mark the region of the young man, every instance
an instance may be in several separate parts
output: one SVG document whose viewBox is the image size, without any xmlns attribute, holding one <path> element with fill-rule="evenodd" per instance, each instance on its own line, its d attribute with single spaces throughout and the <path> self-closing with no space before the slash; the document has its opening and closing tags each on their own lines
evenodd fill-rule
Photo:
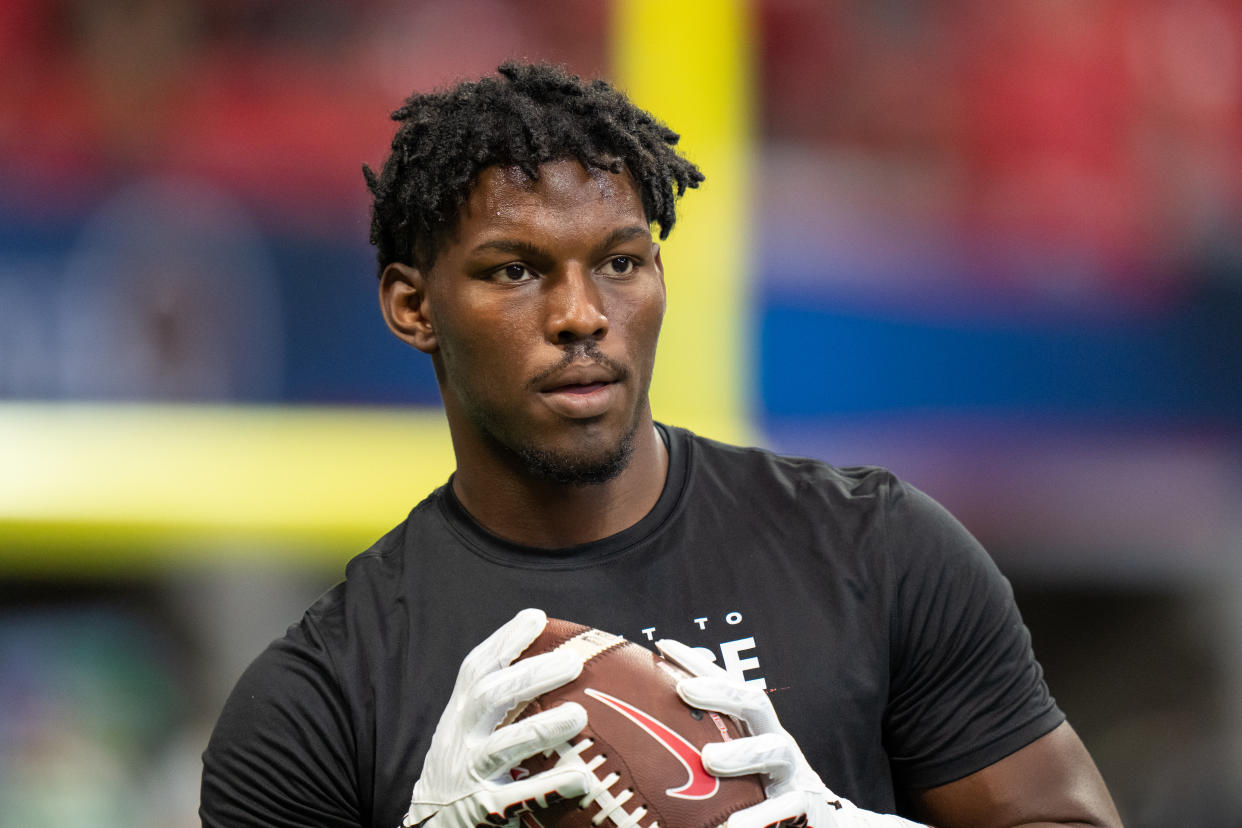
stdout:
<svg viewBox="0 0 1242 828">
<path fill-rule="evenodd" d="M 347 577 L 254 662 L 228 701 L 205 755 L 201 814 L 207 826 L 475 826 L 512 803 L 585 794 L 586 780 L 572 767 L 510 782 L 506 771 L 523 758 L 571 737 L 586 722 L 583 710 L 570 704 L 492 732 L 512 703 L 570 680 L 582 666 L 573 656 L 549 655 L 509 665 L 542 627 L 543 613 L 583 623 L 660 646 L 696 675 L 678 689 L 690 702 L 742 716 L 753 734 L 703 758 L 713 773 L 766 772 L 769 801 L 731 817 L 730 828 L 782 825 L 906 825 L 897 812 L 945 826 L 1118 825 L 1117 815 L 1089 756 L 1047 693 L 1008 586 L 975 541 L 934 502 L 879 468 L 846 469 L 713 442 L 653 421 L 647 395 L 665 303 L 664 274 L 652 224 L 665 239 L 674 222 L 674 200 L 703 176 L 673 149 L 678 137 L 601 81 L 588 85 L 547 66 L 504 65 L 499 76 L 412 98 L 393 117 L 402 123 L 380 176 L 365 171 L 374 199 L 372 238 L 379 251 L 381 308 L 392 332 L 433 359 L 457 460 L 457 472 L 401 524 L 347 566 Z"/>
</svg>

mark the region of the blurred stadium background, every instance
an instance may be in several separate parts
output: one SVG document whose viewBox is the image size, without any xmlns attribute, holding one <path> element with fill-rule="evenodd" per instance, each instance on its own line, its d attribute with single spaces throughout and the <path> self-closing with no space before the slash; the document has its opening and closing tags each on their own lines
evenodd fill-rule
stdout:
<svg viewBox="0 0 1242 828">
<path fill-rule="evenodd" d="M 409 92 L 488 72 L 507 56 L 563 62 L 580 74 L 610 76 L 685 134 L 685 149 L 708 173 L 665 250 L 672 301 L 655 409 L 666 420 L 844 464 L 885 464 L 940 499 L 982 539 L 1013 581 L 1054 691 L 1096 756 L 1130 826 L 1242 826 L 1242 4 L 1236 0 L 733 0 L 717 3 L 579 0 L 5 0 L 0 11 L 0 463 L 0 826 L 194 826 L 200 753 L 221 701 L 243 666 L 451 468 L 430 367 L 387 334 L 377 312 L 361 162 L 380 163 L 392 131 L 386 116 Z"/>
</svg>

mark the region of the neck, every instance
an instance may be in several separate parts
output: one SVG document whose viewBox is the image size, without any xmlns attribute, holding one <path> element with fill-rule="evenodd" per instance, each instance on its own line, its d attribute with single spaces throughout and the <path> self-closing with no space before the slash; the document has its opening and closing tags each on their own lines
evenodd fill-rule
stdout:
<svg viewBox="0 0 1242 828">
<path fill-rule="evenodd" d="M 454 494 L 473 517 L 494 534 L 521 544 L 545 548 L 560 548 L 599 540 L 633 526 L 653 508 L 663 489 L 668 467 L 667 448 L 649 420 L 635 435 L 633 452 L 626 468 L 614 478 L 605 482 L 585 485 L 566 485 L 535 478 L 528 473 L 512 469 L 499 470 L 460 462 L 453 480 Z"/>
</svg>

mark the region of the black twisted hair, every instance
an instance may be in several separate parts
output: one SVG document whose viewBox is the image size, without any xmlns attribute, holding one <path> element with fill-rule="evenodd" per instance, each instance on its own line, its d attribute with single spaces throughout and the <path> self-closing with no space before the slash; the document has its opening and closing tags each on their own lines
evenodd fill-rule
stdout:
<svg viewBox="0 0 1242 828">
<path fill-rule="evenodd" d="M 637 184 L 647 220 L 658 224 L 664 240 L 675 223 L 675 199 L 705 179 L 699 169 L 674 150 L 680 136 L 629 101 L 627 97 L 603 80 L 587 82 L 555 66 L 509 62 L 500 65 L 498 76 L 462 83 L 443 92 L 412 95 L 391 117 L 401 123 L 392 141 L 392 150 L 378 176 L 365 163 L 362 170 L 373 199 L 370 241 L 376 246 L 380 272 L 392 261 L 429 269 L 446 238 L 456 229 L 460 212 L 481 172 L 492 165 L 516 165 L 533 179 L 538 177 L 538 166 L 549 161 L 576 159 L 583 165 L 618 173 L 628 169 Z"/>
</svg>

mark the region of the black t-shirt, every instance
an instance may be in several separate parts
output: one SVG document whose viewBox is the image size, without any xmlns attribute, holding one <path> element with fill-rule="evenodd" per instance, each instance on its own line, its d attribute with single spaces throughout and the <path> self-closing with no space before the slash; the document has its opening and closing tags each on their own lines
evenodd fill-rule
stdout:
<svg viewBox="0 0 1242 828">
<path fill-rule="evenodd" d="M 205 826 L 399 826 L 433 732 L 466 652 L 527 605 L 643 643 L 667 637 L 712 650 L 722 666 L 767 689 L 779 716 L 829 788 L 867 809 L 897 811 L 907 790 L 941 785 L 988 766 L 1053 729 L 1064 718 L 1047 692 L 1008 584 L 976 541 L 937 503 L 880 468 L 846 468 L 716 443 L 675 428 L 660 427 L 671 448 L 668 478 L 655 508 L 635 526 L 598 542 L 557 550 L 526 547 L 497 538 L 472 519 L 445 485 L 421 502 L 402 523 L 346 566 L 346 580 L 324 595 L 247 669 L 229 699 L 204 756 L 201 814 Z"/>
</svg>

